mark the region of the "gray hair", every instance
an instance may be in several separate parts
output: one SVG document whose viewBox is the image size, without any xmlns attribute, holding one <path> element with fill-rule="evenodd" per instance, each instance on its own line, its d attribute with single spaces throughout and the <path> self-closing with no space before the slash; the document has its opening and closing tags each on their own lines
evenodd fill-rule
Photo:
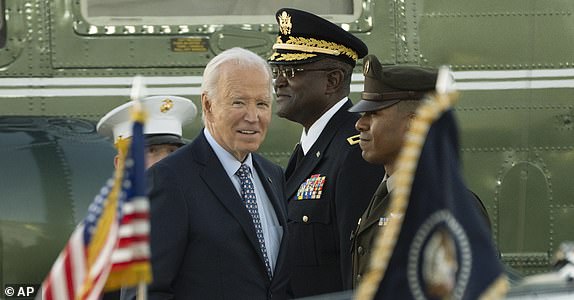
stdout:
<svg viewBox="0 0 574 300">
<path fill-rule="evenodd" d="M 222 52 L 209 61 L 204 70 L 202 83 L 200 90 L 200 94 L 207 94 L 211 98 L 216 98 L 218 91 L 218 83 L 222 70 L 221 66 L 230 63 L 237 65 L 259 67 L 268 74 L 269 82 L 269 94 L 271 98 L 273 89 L 272 88 L 272 76 L 270 67 L 266 60 L 265 60 L 258 55 L 251 51 L 240 47 L 233 47 Z M 203 110 L 202 112 L 202 119 L 204 120 Z"/>
<path fill-rule="evenodd" d="M 350 85 L 352 80 L 353 66 L 340 60 L 329 58 L 324 58 L 318 61 L 318 65 L 322 68 L 331 69 L 338 69 L 342 71 L 344 75 L 343 76 L 343 81 L 341 84 L 341 91 L 348 95 L 350 92 Z"/>
</svg>

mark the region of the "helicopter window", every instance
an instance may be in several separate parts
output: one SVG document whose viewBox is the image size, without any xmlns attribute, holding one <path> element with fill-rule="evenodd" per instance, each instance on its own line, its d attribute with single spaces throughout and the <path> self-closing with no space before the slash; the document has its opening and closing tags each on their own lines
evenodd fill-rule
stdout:
<svg viewBox="0 0 574 300">
<path fill-rule="evenodd" d="M 289 0 L 267 1 L 245 0 L 222 0 L 216 1 L 194 0 L 166 0 L 162 1 L 152 0 L 82 0 L 81 5 L 82 14 L 89 22 L 95 25 L 135 25 L 146 24 L 150 25 L 171 24 L 181 24 L 192 25 L 209 24 L 274 23 L 274 13 L 281 7 L 293 7 L 319 14 L 335 22 L 351 22 L 356 20 L 360 13 L 363 0 Z"/>
<path fill-rule="evenodd" d="M 63 224 L 75 224 L 85 217 L 88 206 L 105 182 L 113 173 L 113 159 L 115 151 L 110 143 L 95 132 L 95 125 L 91 123 L 92 131 L 88 133 L 85 121 L 71 121 L 65 122 L 46 117 L 0 117 L 0 192 L 1 196 L 0 222 L 54 223 Z"/>
</svg>

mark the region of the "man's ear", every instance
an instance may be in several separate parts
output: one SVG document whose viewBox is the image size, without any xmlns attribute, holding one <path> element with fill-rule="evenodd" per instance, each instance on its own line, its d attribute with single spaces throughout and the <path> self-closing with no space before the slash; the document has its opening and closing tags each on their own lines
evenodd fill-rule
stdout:
<svg viewBox="0 0 574 300">
<path fill-rule="evenodd" d="M 118 168 L 119 160 L 119 154 L 117 154 L 116 156 L 115 154 L 114 161 L 114 168 L 116 169 Z"/>
<path fill-rule="evenodd" d="M 336 69 L 334 70 L 328 71 L 326 75 L 327 77 L 327 81 L 326 92 L 330 94 L 338 91 L 340 88 L 343 82 L 344 76 L 344 72 L 340 69 Z"/>
<path fill-rule="evenodd" d="M 208 97 L 206 93 L 202 93 L 201 96 L 201 102 L 203 114 L 207 117 L 211 112 L 211 102 L 208 98 Z"/>
</svg>

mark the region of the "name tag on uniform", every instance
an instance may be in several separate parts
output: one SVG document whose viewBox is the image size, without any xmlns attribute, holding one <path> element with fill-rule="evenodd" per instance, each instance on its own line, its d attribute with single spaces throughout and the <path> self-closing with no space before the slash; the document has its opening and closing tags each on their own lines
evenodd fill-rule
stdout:
<svg viewBox="0 0 574 300">
<path fill-rule="evenodd" d="M 402 216 L 402 214 L 400 214 L 390 213 L 388 217 L 384 216 L 379 218 L 378 227 L 379 225 L 379 227 L 388 225 L 389 221 L 390 223 L 391 218 L 401 218 Z"/>
<path fill-rule="evenodd" d="M 389 220 L 389 218 L 385 217 L 380 217 L 378 224 L 379 227 L 384 226 L 386 226 L 388 224 Z"/>
<path fill-rule="evenodd" d="M 323 187 L 326 179 L 326 177 L 319 174 L 314 174 L 309 178 L 302 183 L 299 188 L 297 192 L 297 200 L 320 199 L 322 192 Z"/>
</svg>

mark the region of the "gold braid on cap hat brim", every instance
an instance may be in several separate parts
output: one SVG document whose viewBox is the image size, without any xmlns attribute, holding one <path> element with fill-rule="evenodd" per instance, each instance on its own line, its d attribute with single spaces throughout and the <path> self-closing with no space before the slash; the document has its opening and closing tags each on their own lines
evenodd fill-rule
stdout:
<svg viewBox="0 0 574 300">
<path fill-rule="evenodd" d="M 317 55 L 316 54 L 304 53 L 282 53 L 274 52 L 269 59 L 271 61 L 299 61 L 307 59 L 312 57 L 316 57 Z"/>
<path fill-rule="evenodd" d="M 358 59 L 358 54 L 352 49 L 337 43 L 312 38 L 296 37 L 288 37 L 287 43 L 282 41 L 281 37 L 277 37 L 276 43 L 272 46 L 274 50 L 288 50 L 304 52 L 307 54 L 281 54 L 281 57 L 275 60 L 294 60 L 316 56 L 316 55 L 310 53 L 318 53 L 331 55 L 335 56 L 344 55 L 355 61 Z M 299 56 L 299 59 L 294 57 Z M 277 55 L 274 54 L 272 57 Z"/>
</svg>

